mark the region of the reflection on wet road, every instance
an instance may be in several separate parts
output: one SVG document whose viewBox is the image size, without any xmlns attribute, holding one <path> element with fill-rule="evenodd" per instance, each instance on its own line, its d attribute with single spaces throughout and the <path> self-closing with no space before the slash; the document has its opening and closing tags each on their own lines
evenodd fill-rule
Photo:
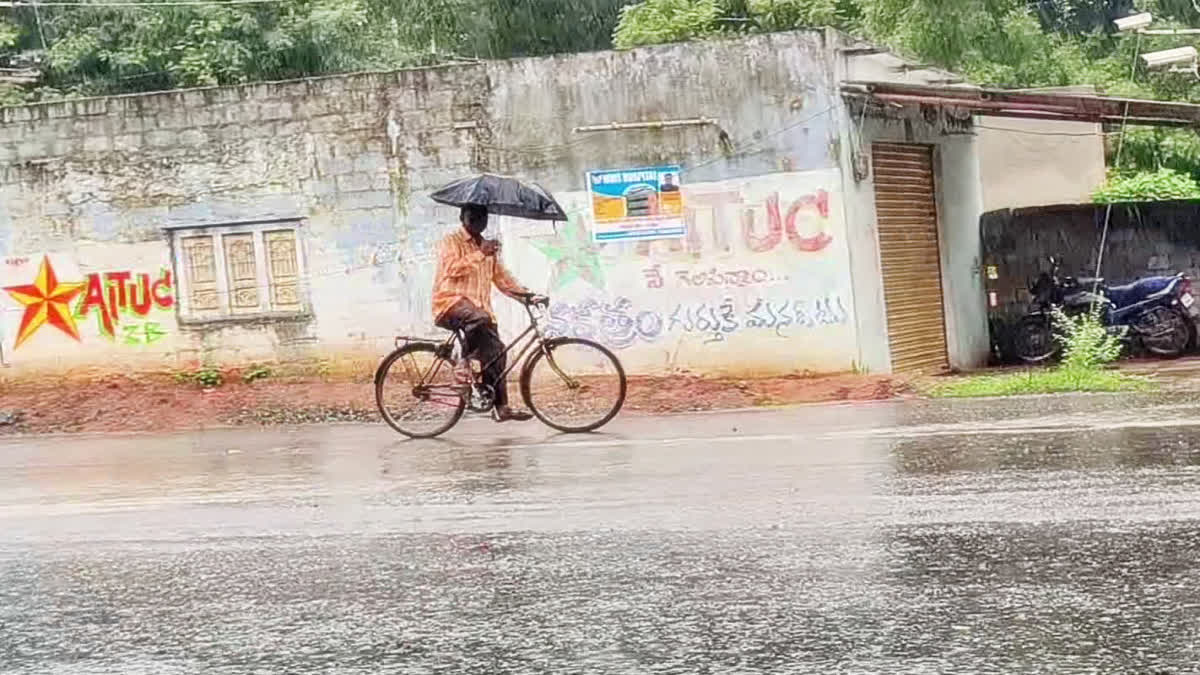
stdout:
<svg viewBox="0 0 1200 675">
<path fill-rule="evenodd" d="M 382 428 L 352 426 L 265 432 L 223 431 L 189 435 L 19 440 L 0 442 L 0 673 L 808 673 L 1193 673 L 1200 649 L 1200 404 L 1173 399 L 1088 397 L 1007 402 L 901 403 L 617 421 L 608 435 L 556 437 L 540 427 L 466 423 L 442 441 L 402 442 Z"/>
</svg>

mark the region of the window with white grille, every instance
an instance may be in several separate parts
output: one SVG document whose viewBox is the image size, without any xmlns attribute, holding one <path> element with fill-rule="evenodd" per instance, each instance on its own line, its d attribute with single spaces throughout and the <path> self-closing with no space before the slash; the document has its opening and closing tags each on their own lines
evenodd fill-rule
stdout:
<svg viewBox="0 0 1200 675">
<path fill-rule="evenodd" d="M 185 320 L 216 320 L 305 314 L 308 310 L 302 281 L 304 262 L 297 221 L 268 221 L 172 229 L 180 317 Z"/>
</svg>

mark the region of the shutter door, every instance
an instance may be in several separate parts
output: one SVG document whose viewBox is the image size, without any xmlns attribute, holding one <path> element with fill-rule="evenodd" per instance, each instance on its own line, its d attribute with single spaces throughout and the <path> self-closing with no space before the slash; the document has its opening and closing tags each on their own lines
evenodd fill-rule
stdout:
<svg viewBox="0 0 1200 675">
<path fill-rule="evenodd" d="M 872 151 L 878 230 L 891 360 L 895 372 L 938 371 L 948 367 L 932 154 L 932 146 L 882 143 L 873 145 Z"/>
</svg>

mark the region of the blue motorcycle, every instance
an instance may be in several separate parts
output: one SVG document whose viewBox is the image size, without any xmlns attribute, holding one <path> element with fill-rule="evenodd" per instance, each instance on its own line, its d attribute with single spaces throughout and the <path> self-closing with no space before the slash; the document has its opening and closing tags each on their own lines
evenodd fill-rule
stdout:
<svg viewBox="0 0 1200 675">
<path fill-rule="evenodd" d="M 1015 327 L 1013 343 L 1017 357 L 1028 363 L 1040 363 L 1057 357 L 1060 347 L 1054 336 L 1051 312 L 1054 307 L 1060 308 L 1070 317 L 1092 311 L 1093 307 L 1099 306 L 1104 323 L 1113 333 L 1122 332 L 1126 339 L 1150 353 L 1167 358 L 1179 357 L 1192 345 L 1196 332 L 1196 323 L 1200 316 L 1200 306 L 1193 295 L 1191 279 L 1181 273 L 1170 276 L 1146 277 L 1125 285 L 1107 286 L 1101 278 L 1059 277 L 1060 265 L 1052 256 L 1050 272 L 1042 272 L 1029 289 L 1034 298 L 1030 310 Z"/>
</svg>

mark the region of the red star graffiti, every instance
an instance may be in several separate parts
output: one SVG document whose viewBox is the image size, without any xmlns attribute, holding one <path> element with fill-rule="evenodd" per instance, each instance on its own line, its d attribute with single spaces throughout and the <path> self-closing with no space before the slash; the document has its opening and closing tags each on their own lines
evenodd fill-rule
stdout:
<svg viewBox="0 0 1200 675">
<path fill-rule="evenodd" d="M 33 284 L 3 288 L 8 294 L 25 308 L 16 339 L 14 349 L 19 347 L 32 336 L 44 325 L 48 323 L 79 342 L 80 336 L 69 303 L 86 287 L 83 282 L 60 283 L 47 255 L 41 264 Z"/>
</svg>

